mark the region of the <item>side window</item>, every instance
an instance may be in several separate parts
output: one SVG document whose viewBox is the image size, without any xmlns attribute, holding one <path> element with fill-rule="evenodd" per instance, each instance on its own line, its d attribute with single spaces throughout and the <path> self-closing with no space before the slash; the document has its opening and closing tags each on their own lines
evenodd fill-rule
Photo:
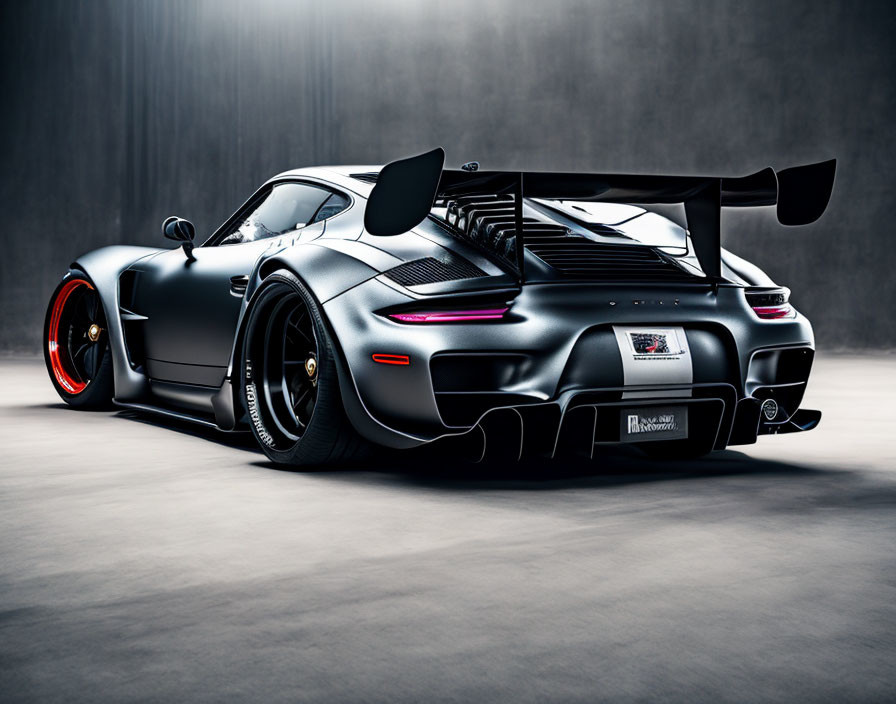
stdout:
<svg viewBox="0 0 896 704">
<path fill-rule="evenodd" d="M 318 222 L 327 219 L 336 215 L 344 210 L 348 207 L 350 200 L 345 196 L 334 192 L 324 203 L 319 209 L 314 217 L 313 222 Z"/>
<path fill-rule="evenodd" d="M 277 184 L 256 209 L 231 233 L 221 240 L 221 245 L 249 242 L 282 235 L 302 228 L 314 221 L 315 215 L 321 207 L 333 194 L 328 190 L 307 184 L 295 183 Z"/>
</svg>

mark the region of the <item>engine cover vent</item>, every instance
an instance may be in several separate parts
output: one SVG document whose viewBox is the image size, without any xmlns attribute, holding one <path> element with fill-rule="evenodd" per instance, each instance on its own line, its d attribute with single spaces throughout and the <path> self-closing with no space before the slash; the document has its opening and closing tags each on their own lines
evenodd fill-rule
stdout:
<svg viewBox="0 0 896 704">
<path fill-rule="evenodd" d="M 525 247 L 567 278 L 587 279 L 593 281 L 681 281 L 692 280 L 693 276 L 652 248 L 640 245 L 604 244 L 582 237 L 530 236 L 526 234 Z"/>
<path fill-rule="evenodd" d="M 486 276 L 486 273 L 468 261 L 456 259 L 449 262 L 445 262 L 432 257 L 428 257 L 404 263 L 389 270 L 384 273 L 388 278 L 403 286 L 411 286 Z"/>
</svg>

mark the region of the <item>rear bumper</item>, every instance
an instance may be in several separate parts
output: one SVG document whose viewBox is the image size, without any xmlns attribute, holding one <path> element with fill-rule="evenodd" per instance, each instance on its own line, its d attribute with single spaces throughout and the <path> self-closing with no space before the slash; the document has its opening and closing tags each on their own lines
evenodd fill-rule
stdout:
<svg viewBox="0 0 896 704">
<path fill-rule="evenodd" d="M 702 288 L 694 286 L 653 288 L 596 285 L 526 286 L 513 301 L 509 321 L 493 324 L 404 325 L 371 312 L 414 300 L 375 278 L 323 304 L 338 341 L 343 362 L 340 377 L 344 402 L 354 426 L 370 440 L 387 446 L 402 448 L 473 432 L 497 437 L 495 426 L 526 454 L 556 455 L 569 437 L 592 453 L 594 444 L 618 442 L 606 428 L 618 428 L 618 408 L 655 403 L 701 405 L 700 422 L 693 430 L 709 450 L 754 441 L 757 433 L 766 432 L 755 411 L 765 398 L 778 398 L 781 408 L 779 433 L 797 412 L 814 354 L 811 326 L 804 317 L 766 322 L 753 315 L 739 287 Z M 693 385 L 668 384 L 650 388 L 625 386 L 620 352 L 613 334 L 613 325 L 684 326 L 693 359 Z M 407 355 L 408 365 L 376 364 L 373 355 Z"/>
<path fill-rule="evenodd" d="M 643 444 L 630 438 L 623 439 L 623 422 L 628 415 L 634 413 L 650 413 L 652 409 L 670 408 L 683 409 L 687 417 L 687 442 L 705 452 L 725 447 L 733 426 L 737 405 L 737 392 L 733 386 L 726 384 L 697 384 L 651 389 L 638 389 L 638 398 L 626 398 L 633 392 L 627 387 L 588 390 L 573 392 L 556 404 L 559 411 L 556 423 L 552 423 L 543 416 L 531 417 L 524 408 L 520 410 L 523 420 L 523 454 L 527 456 L 543 456 L 552 457 L 569 455 L 592 456 L 599 446 L 621 444 Z M 643 442 L 654 442 L 664 438 L 655 437 Z"/>
<path fill-rule="evenodd" d="M 671 390 L 666 387 L 654 390 L 663 396 L 627 399 L 625 388 L 579 391 L 555 402 L 498 408 L 486 412 L 469 432 L 474 450 L 490 457 L 511 460 L 540 457 L 552 458 L 567 456 L 593 457 L 601 446 L 627 444 L 637 446 L 664 440 L 658 436 L 642 442 L 622 438 L 622 429 L 626 416 L 634 412 L 649 412 L 653 409 L 673 407 L 686 410 L 688 431 L 687 440 L 672 440 L 666 442 L 685 443 L 697 454 L 723 449 L 731 445 L 754 443 L 758 435 L 808 431 L 817 426 L 821 416 L 820 411 L 799 410 L 785 421 L 772 423 L 761 417 L 761 400 L 750 397 L 738 399 L 736 389 L 729 385 L 705 384 L 678 388 L 679 395 L 668 395 Z"/>
</svg>

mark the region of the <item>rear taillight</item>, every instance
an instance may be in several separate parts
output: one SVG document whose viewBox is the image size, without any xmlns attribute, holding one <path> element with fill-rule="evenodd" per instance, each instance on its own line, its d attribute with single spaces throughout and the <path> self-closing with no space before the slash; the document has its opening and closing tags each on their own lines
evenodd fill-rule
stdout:
<svg viewBox="0 0 896 704">
<path fill-rule="evenodd" d="M 753 306 L 753 309 L 757 316 L 763 319 L 771 319 L 790 318 L 795 317 L 795 310 L 788 304 L 777 306 Z"/>
<path fill-rule="evenodd" d="M 795 310 L 789 303 L 790 290 L 783 287 L 768 288 L 764 287 L 753 287 L 745 290 L 746 299 L 754 312 L 759 318 L 768 320 L 793 318 L 797 315 Z"/>
<path fill-rule="evenodd" d="M 494 321 L 503 319 L 510 308 L 502 307 L 462 310 L 408 311 L 388 314 L 388 318 L 404 323 L 432 323 Z"/>
</svg>

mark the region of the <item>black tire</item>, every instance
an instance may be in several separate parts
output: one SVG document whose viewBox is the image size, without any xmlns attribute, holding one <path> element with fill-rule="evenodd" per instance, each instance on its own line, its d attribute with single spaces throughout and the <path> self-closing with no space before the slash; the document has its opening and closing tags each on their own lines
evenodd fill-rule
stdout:
<svg viewBox="0 0 896 704">
<path fill-rule="evenodd" d="M 351 425 L 343 409 L 337 373 L 337 352 L 318 304 L 298 278 L 288 271 L 279 271 L 269 276 L 253 299 L 249 310 L 240 361 L 241 398 L 248 415 L 252 431 L 268 458 L 276 463 L 303 466 L 343 464 L 366 455 L 371 447 Z"/>
<path fill-rule="evenodd" d="M 51 297 L 45 320 L 43 342 L 45 361 L 50 378 L 59 396 L 70 406 L 81 409 L 97 409 L 111 407 L 114 390 L 114 379 L 111 349 L 109 344 L 105 312 L 100 297 L 93 284 L 84 272 L 73 268 L 67 273 Z M 94 339 L 93 325 L 98 331 Z"/>
</svg>

